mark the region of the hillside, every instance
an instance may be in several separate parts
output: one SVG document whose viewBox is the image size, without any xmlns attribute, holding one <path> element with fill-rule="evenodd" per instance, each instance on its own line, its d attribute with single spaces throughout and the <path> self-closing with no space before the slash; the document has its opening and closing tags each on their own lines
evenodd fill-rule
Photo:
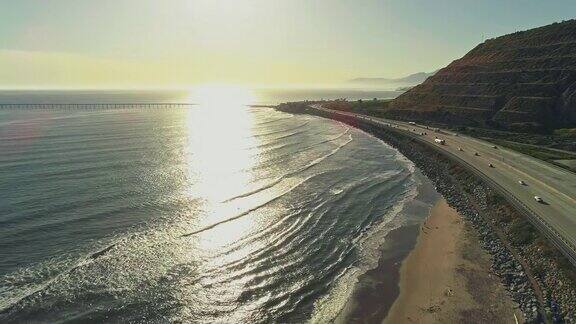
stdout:
<svg viewBox="0 0 576 324">
<path fill-rule="evenodd" d="M 553 129 L 576 126 L 576 19 L 503 36 L 488 40 L 477 46 L 461 58 L 454 61 L 421 84 L 413 88 L 392 101 L 385 109 L 385 115 L 392 118 L 434 121 L 447 124 L 506 129 L 518 131 L 549 131 Z"/>
</svg>

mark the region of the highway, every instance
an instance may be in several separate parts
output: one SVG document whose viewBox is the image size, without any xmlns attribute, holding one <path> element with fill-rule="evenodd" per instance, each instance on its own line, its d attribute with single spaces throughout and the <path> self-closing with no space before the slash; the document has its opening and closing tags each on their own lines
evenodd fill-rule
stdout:
<svg viewBox="0 0 576 324">
<path fill-rule="evenodd" d="M 576 174 L 543 161 L 503 147 L 494 147 L 494 144 L 447 130 L 437 129 L 421 125 L 326 109 L 317 104 L 310 107 L 335 114 L 352 116 L 387 128 L 396 130 L 430 145 L 472 168 L 486 179 L 501 188 L 495 188 L 506 193 L 509 199 L 526 214 L 537 227 L 554 242 L 576 267 Z M 435 142 L 436 138 L 446 140 L 444 145 Z M 535 196 L 540 196 L 544 202 L 536 202 Z M 526 185 L 518 183 L 522 180 Z"/>
</svg>

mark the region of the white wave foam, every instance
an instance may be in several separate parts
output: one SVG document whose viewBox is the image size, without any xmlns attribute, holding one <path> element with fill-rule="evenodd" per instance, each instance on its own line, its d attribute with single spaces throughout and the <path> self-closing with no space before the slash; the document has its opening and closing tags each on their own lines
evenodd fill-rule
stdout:
<svg viewBox="0 0 576 324">
<path fill-rule="evenodd" d="M 329 153 L 323 156 L 312 161 L 306 165 L 294 171 L 285 174 L 275 179 L 271 182 L 261 187 L 249 192 L 236 196 L 229 198 L 221 202 L 229 202 L 239 198 L 247 197 L 254 194 L 270 188 L 276 185 L 285 179 L 294 176 L 307 170 L 311 168 L 320 163 L 329 157 L 337 153 L 341 149 L 348 144 L 353 141 L 352 135 L 349 135 L 349 139 L 345 142 L 337 147 Z"/>
<path fill-rule="evenodd" d="M 194 235 L 205 231 L 213 228 L 217 226 L 237 219 L 247 215 L 254 211 L 263 207 L 275 201 L 289 193 L 310 179 L 320 174 L 314 174 L 303 179 L 279 194 L 268 200 L 245 211 L 237 215 L 230 217 L 224 219 L 215 223 L 205 226 L 195 231 L 181 235 L 181 237 L 185 237 Z"/>
<path fill-rule="evenodd" d="M 392 231 L 402 226 L 406 222 L 401 216 L 403 210 L 407 204 L 415 199 L 419 191 L 419 187 L 413 176 L 408 188 L 408 192 L 396 203 L 392 207 L 382 218 L 380 222 L 366 231 L 355 242 L 359 247 L 360 254 L 359 263 L 348 269 L 344 275 L 338 279 L 332 290 L 325 296 L 315 302 L 313 314 L 310 323 L 316 323 L 333 322 L 343 312 L 350 301 L 354 292 L 354 289 L 359 277 L 364 273 L 377 267 L 381 253 L 381 247 L 384 241 L 383 239 Z M 410 173 L 414 175 L 414 169 L 410 168 L 412 163 L 408 163 L 406 166 Z"/>
</svg>

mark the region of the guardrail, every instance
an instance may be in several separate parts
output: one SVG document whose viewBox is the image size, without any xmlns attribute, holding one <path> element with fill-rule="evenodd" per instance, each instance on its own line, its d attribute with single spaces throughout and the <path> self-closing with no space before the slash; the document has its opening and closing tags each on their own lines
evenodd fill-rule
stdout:
<svg viewBox="0 0 576 324">
<path fill-rule="evenodd" d="M 347 114 L 336 111 L 331 111 L 331 113 L 356 118 L 380 127 L 384 127 L 390 130 L 401 134 L 428 146 L 437 152 L 446 156 L 453 161 L 464 166 L 467 169 L 486 182 L 490 186 L 504 196 L 505 199 L 510 203 L 528 219 L 555 247 L 559 249 L 564 256 L 576 267 L 576 246 L 566 240 L 561 233 L 551 226 L 540 216 L 529 207 L 501 185 L 486 175 L 477 168 L 460 157 L 429 142 L 422 139 L 409 131 L 384 125 L 382 121 L 376 121 L 372 118 Z"/>
</svg>

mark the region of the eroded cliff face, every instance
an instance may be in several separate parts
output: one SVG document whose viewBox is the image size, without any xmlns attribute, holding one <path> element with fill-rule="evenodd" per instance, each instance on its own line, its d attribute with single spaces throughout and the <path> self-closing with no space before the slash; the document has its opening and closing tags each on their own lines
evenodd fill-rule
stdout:
<svg viewBox="0 0 576 324">
<path fill-rule="evenodd" d="M 563 127 L 576 127 L 576 19 L 515 33 L 488 40 L 477 46 L 464 56 L 439 71 L 424 82 L 393 100 L 386 110 L 386 116 L 399 119 L 430 120 L 449 124 L 488 127 L 499 127 L 525 131 L 552 129 Z"/>
<path fill-rule="evenodd" d="M 567 119 L 573 122 L 576 121 L 576 82 L 573 82 L 563 93 L 560 99 L 559 104 L 560 110 L 561 108 L 560 115 L 562 116 L 566 116 Z"/>
</svg>

